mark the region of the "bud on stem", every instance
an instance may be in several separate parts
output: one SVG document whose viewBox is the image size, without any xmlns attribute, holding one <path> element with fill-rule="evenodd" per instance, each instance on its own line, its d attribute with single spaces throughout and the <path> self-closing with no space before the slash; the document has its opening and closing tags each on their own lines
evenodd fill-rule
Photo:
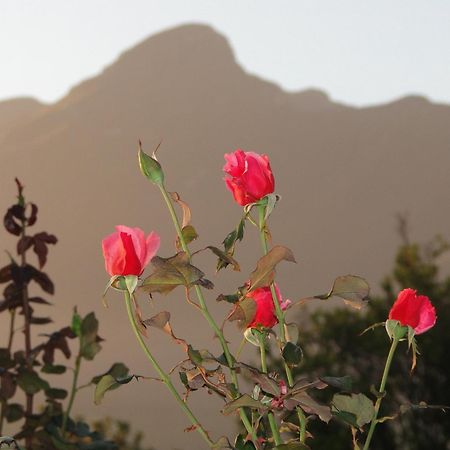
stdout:
<svg viewBox="0 0 450 450">
<path fill-rule="evenodd" d="M 139 142 L 139 146 L 138 157 L 140 169 L 143 175 L 150 181 L 158 186 L 162 186 L 164 182 L 164 174 L 162 168 L 160 164 L 157 160 L 154 151 L 151 157 L 145 153 L 142 149 L 141 142 Z"/>
</svg>

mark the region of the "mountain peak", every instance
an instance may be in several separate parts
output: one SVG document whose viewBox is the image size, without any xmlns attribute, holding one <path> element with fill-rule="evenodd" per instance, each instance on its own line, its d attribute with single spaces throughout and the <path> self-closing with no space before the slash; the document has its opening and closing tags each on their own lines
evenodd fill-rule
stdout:
<svg viewBox="0 0 450 450">
<path fill-rule="evenodd" d="M 182 56 L 186 51 L 190 57 L 194 56 L 199 53 L 205 55 L 205 53 L 218 58 L 224 57 L 234 59 L 233 53 L 226 38 L 209 26 L 200 24 L 185 24 L 177 27 L 162 31 L 149 37 L 137 45 L 121 54 L 119 58 L 118 62 L 131 58 L 156 56 L 160 57 L 163 56 L 167 57 Z"/>
<path fill-rule="evenodd" d="M 141 91 L 189 90 L 197 86 L 206 87 L 200 80 L 215 80 L 231 78 L 243 75 L 243 71 L 235 60 L 233 52 L 225 37 L 209 26 L 197 24 L 189 24 L 166 30 L 151 36 L 135 46 L 124 52 L 98 76 L 84 82 L 72 89 L 62 102 L 66 106 L 81 99 L 103 91 Z"/>
</svg>

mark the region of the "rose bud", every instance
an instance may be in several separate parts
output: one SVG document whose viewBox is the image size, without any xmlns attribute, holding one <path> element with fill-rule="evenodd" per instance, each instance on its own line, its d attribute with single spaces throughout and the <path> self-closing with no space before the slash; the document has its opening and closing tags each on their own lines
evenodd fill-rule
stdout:
<svg viewBox="0 0 450 450">
<path fill-rule="evenodd" d="M 106 271 L 112 276 L 141 275 L 147 265 L 155 255 L 159 248 L 160 242 L 160 238 L 155 232 L 151 232 L 146 238 L 143 231 L 139 228 L 132 228 L 122 225 L 116 226 L 116 231 L 103 239 L 102 246 Z"/>
<path fill-rule="evenodd" d="M 227 187 L 232 193 L 236 202 L 242 206 L 259 201 L 263 197 L 274 192 L 274 178 L 271 169 L 269 160 L 266 155 L 262 155 L 252 152 L 245 152 L 239 149 L 232 153 L 224 155 L 226 162 L 223 168 L 224 172 L 229 176 L 224 179 Z"/>
<path fill-rule="evenodd" d="M 420 334 L 425 332 L 434 326 L 436 322 L 436 314 L 435 309 L 432 305 L 428 297 L 423 295 L 417 295 L 417 291 L 410 288 L 408 288 L 401 291 L 398 296 L 389 313 L 389 319 L 398 321 L 403 326 L 408 326 L 414 329 L 415 334 Z"/>
<path fill-rule="evenodd" d="M 256 312 L 251 322 L 247 326 L 247 328 L 258 328 L 262 327 L 267 328 L 272 328 L 278 321 L 275 311 L 275 308 L 270 287 L 265 287 L 261 288 L 257 288 L 246 295 L 251 298 L 256 302 Z M 284 310 L 291 304 L 290 300 L 283 301 L 281 294 L 277 286 L 275 284 L 275 289 L 277 297 L 282 309 Z"/>
</svg>

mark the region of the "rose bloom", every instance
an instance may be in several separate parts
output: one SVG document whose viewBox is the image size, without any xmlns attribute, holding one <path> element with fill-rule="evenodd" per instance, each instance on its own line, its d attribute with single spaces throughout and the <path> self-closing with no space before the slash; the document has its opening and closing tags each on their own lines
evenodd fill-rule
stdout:
<svg viewBox="0 0 450 450">
<path fill-rule="evenodd" d="M 262 155 L 252 152 L 245 152 L 239 149 L 232 153 L 224 155 L 226 162 L 223 168 L 224 172 L 230 177 L 225 178 L 225 182 L 227 187 L 232 193 L 236 202 L 242 206 L 256 202 L 268 194 L 274 193 L 274 178 L 271 169 L 269 160 L 266 155 Z"/>
<path fill-rule="evenodd" d="M 247 297 L 252 298 L 256 303 L 256 312 L 251 322 L 247 326 L 247 328 L 256 328 L 260 327 L 271 328 L 278 322 L 272 297 L 270 287 L 262 287 L 254 290 L 247 294 Z M 282 310 L 285 310 L 291 302 L 290 300 L 283 301 L 281 294 L 277 286 L 275 285 L 276 294 Z"/>
<path fill-rule="evenodd" d="M 434 326 L 436 322 L 436 314 L 435 309 L 432 305 L 428 297 L 423 295 L 417 295 L 417 291 L 410 288 L 408 288 L 401 291 L 398 296 L 389 313 L 389 319 L 399 321 L 404 326 L 409 326 L 414 329 L 415 334 L 420 334 L 425 332 Z"/>
<path fill-rule="evenodd" d="M 122 225 L 116 226 L 116 231 L 103 239 L 102 246 L 106 270 L 111 276 L 120 275 L 134 275 L 138 276 L 142 273 L 149 262 L 155 255 L 159 248 L 160 242 L 160 238 L 155 232 L 151 232 L 146 238 L 143 231 L 139 228 L 132 228 Z"/>
</svg>

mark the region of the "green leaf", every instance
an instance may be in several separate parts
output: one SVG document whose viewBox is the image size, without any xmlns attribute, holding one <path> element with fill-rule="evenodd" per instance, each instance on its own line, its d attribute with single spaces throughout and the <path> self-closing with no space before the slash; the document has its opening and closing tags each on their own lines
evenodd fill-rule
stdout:
<svg viewBox="0 0 450 450">
<path fill-rule="evenodd" d="M 224 249 L 224 253 L 232 257 L 234 255 L 235 247 L 237 241 L 242 241 L 244 234 L 246 214 L 241 220 L 236 228 L 231 232 L 227 235 L 223 241 Z M 226 260 L 219 258 L 216 269 L 217 272 L 221 270 L 222 268 L 226 268 L 229 263 Z"/>
<path fill-rule="evenodd" d="M 222 353 L 217 359 L 216 357 L 216 361 L 222 365 L 228 367 L 230 367 L 228 363 L 227 359 L 224 353 Z M 235 365 L 236 363 L 236 362 L 235 358 L 231 355 L 232 360 L 232 364 Z"/>
<path fill-rule="evenodd" d="M 61 400 L 66 398 L 68 393 L 66 390 L 62 389 L 54 388 L 50 388 L 45 391 L 46 396 L 53 399 L 57 399 Z"/>
<path fill-rule="evenodd" d="M 325 300 L 333 296 L 337 296 L 343 299 L 346 304 L 359 309 L 367 302 L 370 291 L 369 285 L 365 279 L 361 277 L 352 275 L 347 275 L 336 278 L 330 291 L 326 294 L 314 296 L 316 298 Z"/>
<path fill-rule="evenodd" d="M 374 416 L 374 406 L 371 400 L 363 394 L 353 394 L 349 395 L 341 394 L 335 394 L 332 401 L 333 411 L 344 412 L 352 414 L 356 417 L 356 422 L 359 428 L 370 422 Z"/>
<path fill-rule="evenodd" d="M 232 264 L 234 272 L 235 271 L 240 271 L 240 267 L 238 262 L 233 258 L 231 254 L 227 253 L 226 253 L 218 248 L 213 246 L 207 246 L 206 248 L 212 251 L 219 259 L 217 268 L 217 272 L 220 268 L 225 267 Z"/>
<path fill-rule="evenodd" d="M 80 328 L 80 355 L 84 358 L 88 360 L 92 360 L 95 356 L 102 348 L 98 342 L 98 327 L 99 325 L 94 313 L 92 312 L 83 318 Z"/>
<path fill-rule="evenodd" d="M 304 391 L 300 391 L 290 397 L 290 400 L 295 401 L 303 410 L 309 414 L 314 414 L 318 416 L 324 422 L 328 423 L 332 416 L 330 408 L 326 405 L 321 404 Z"/>
<path fill-rule="evenodd" d="M 82 319 L 75 308 L 72 316 L 71 329 L 76 336 L 79 337 L 81 336 L 81 325 Z"/>
<path fill-rule="evenodd" d="M 249 292 L 260 287 L 264 287 L 269 285 L 273 282 L 276 265 L 283 260 L 291 262 L 296 262 L 292 251 L 286 247 L 277 245 L 273 247 L 266 255 L 259 259 L 256 269 L 250 274 L 250 286 L 248 290 Z"/>
<path fill-rule="evenodd" d="M 167 294 L 178 286 L 190 287 L 196 284 L 209 288 L 213 287 L 212 283 L 208 280 L 204 279 L 204 274 L 201 270 L 190 264 L 188 255 L 184 252 L 180 252 L 168 259 L 156 256 L 151 261 L 154 271 L 150 276 L 145 279 L 141 287 L 144 290 L 149 293 L 158 292 L 163 294 Z"/>
<path fill-rule="evenodd" d="M 24 392 L 28 394 L 33 395 L 39 392 L 39 391 L 49 389 L 49 385 L 48 382 L 42 379 L 34 372 L 25 371 L 20 373 L 18 377 L 17 383 Z"/>
<path fill-rule="evenodd" d="M 265 196 L 267 200 L 267 205 L 265 206 L 265 210 L 264 221 L 266 221 L 272 212 L 280 198 L 280 196 L 272 193 Z"/>
<path fill-rule="evenodd" d="M 20 404 L 13 403 L 11 404 L 7 404 L 5 413 L 5 417 L 7 421 L 7 422 L 12 423 L 10 422 L 15 422 L 23 418 L 25 414 L 25 412 L 22 405 Z M 2 447 L 1 444 L 0 447 Z"/>
<path fill-rule="evenodd" d="M 325 376 L 320 378 L 323 382 L 342 391 L 350 392 L 352 389 L 352 380 L 350 376 L 346 375 L 347 376 L 339 377 L 331 377 Z"/>
<path fill-rule="evenodd" d="M 238 367 L 243 369 L 248 372 L 248 374 L 252 381 L 256 383 L 260 386 L 261 390 L 270 395 L 275 397 L 280 395 L 280 387 L 277 381 L 267 374 L 261 372 L 257 369 L 241 362 Z"/>
<path fill-rule="evenodd" d="M 188 345 L 188 356 L 192 363 L 197 366 L 201 366 L 203 361 L 203 359 L 201 353 L 193 348 L 191 345 Z"/>
<path fill-rule="evenodd" d="M 222 411 L 223 415 L 228 415 L 234 412 L 243 407 L 247 407 L 261 411 L 267 409 L 262 403 L 257 400 L 253 399 L 250 395 L 244 394 L 238 398 L 226 404 Z"/>
<path fill-rule="evenodd" d="M 182 235 L 184 240 L 187 245 L 198 238 L 198 235 L 195 229 L 192 225 L 187 225 L 182 228 Z M 182 247 L 178 236 L 176 242 L 176 246 L 178 249 L 182 249 Z"/>
<path fill-rule="evenodd" d="M 66 366 L 62 365 L 54 365 L 46 364 L 42 367 L 41 372 L 51 374 L 62 374 L 66 372 Z"/>
<path fill-rule="evenodd" d="M 220 302 L 221 301 L 226 301 L 226 302 L 234 304 L 239 300 L 240 296 L 239 294 L 231 294 L 227 295 L 223 294 L 221 294 L 217 297 L 216 301 Z"/>
<path fill-rule="evenodd" d="M 14 362 L 11 358 L 11 354 L 10 351 L 5 348 L 0 348 L 0 367 L 6 369 L 14 367 L 15 363 Z"/>
<path fill-rule="evenodd" d="M 114 363 L 107 372 L 92 378 L 91 383 L 97 384 L 101 379 L 104 376 L 109 374 L 110 375 L 114 378 L 116 379 L 120 379 L 128 376 L 129 371 L 128 367 L 124 364 L 120 362 L 118 363 Z"/>
<path fill-rule="evenodd" d="M 287 342 L 282 351 L 282 356 L 286 363 L 289 367 L 293 367 L 298 366 L 301 362 L 303 358 L 303 352 L 300 346 L 291 342 Z"/>
<path fill-rule="evenodd" d="M 142 151 L 141 143 L 139 143 L 139 150 L 138 157 L 140 169 L 143 175 L 150 181 L 158 186 L 162 186 L 164 182 L 164 174 L 161 166 L 159 162 L 157 161 L 155 153 L 159 146 L 159 144 L 157 148 L 151 157 Z"/>
<path fill-rule="evenodd" d="M 95 389 L 94 396 L 94 403 L 99 406 L 104 396 L 107 391 L 117 389 L 120 385 L 129 383 L 135 377 L 134 375 L 128 376 L 124 378 L 114 378 L 112 375 L 108 374 L 103 376 L 97 384 Z"/>
</svg>

